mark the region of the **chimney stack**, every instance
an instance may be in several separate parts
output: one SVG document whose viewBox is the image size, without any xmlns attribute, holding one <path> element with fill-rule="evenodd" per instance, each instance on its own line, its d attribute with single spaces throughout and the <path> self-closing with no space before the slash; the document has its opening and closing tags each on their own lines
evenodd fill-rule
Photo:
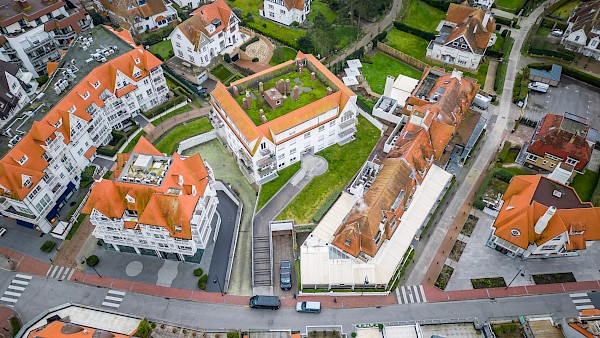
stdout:
<svg viewBox="0 0 600 338">
<path fill-rule="evenodd" d="M 298 99 L 299 93 L 299 87 L 297 86 L 296 85 L 293 89 L 292 95 L 292 99 L 295 101 L 299 100 Z"/>
<path fill-rule="evenodd" d="M 239 94 L 239 90 L 237 86 L 233 86 L 233 95 L 236 99 L 237 98 Z"/>
<path fill-rule="evenodd" d="M 291 90 L 291 86 L 290 79 L 286 79 L 285 84 L 285 92 L 288 94 L 290 94 Z"/>
<path fill-rule="evenodd" d="M 267 119 L 264 113 L 264 110 L 262 109 L 260 109 L 259 112 L 261 123 L 263 123 L 263 124 L 267 122 Z"/>
<path fill-rule="evenodd" d="M 263 82 L 259 82 L 258 86 L 259 88 L 259 92 L 262 93 L 264 91 L 263 86 Z"/>
<path fill-rule="evenodd" d="M 326 90 L 326 94 L 327 96 L 331 94 L 333 93 L 331 92 L 333 92 L 331 87 L 327 87 Z"/>
<path fill-rule="evenodd" d="M 251 103 L 249 98 L 248 97 L 244 97 L 242 100 L 244 109 L 250 109 L 251 107 Z"/>
<path fill-rule="evenodd" d="M 280 79 L 280 80 L 276 82 L 276 88 L 280 93 L 284 93 L 285 91 L 285 85 L 283 79 Z"/>
<path fill-rule="evenodd" d="M 311 72 L 311 76 L 310 81 L 313 82 L 314 82 L 315 78 L 315 72 Z"/>
<path fill-rule="evenodd" d="M 540 234 L 544 231 L 553 215 L 554 215 L 556 211 L 556 207 L 552 206 L 550 206 L 544 214 L 539 218 L 534 227 L 534 232 L 539 235 Z"/>
</svg>

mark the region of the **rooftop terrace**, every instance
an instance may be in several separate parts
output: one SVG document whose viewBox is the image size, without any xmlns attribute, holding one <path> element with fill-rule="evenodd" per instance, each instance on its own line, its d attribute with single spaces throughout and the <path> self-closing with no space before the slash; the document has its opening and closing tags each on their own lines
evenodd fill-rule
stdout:
<svg viewBox="0 0 600 338">
<path fill-rule="evenodd" d="M 274 110 L 260 92 L 258 83 L 248 86 L 240 86 L 243 90 L 239 90 L 239 95 L 235 98 L 237 102 L 251 119 L 256 126 L 275 119 L 298 109 L 323 98 L 327 95 L 327 87 L 331 88 L 333 93 L 338 89 L 332 84 L 327 85 L 322 79 L 323 78 L 317 71 L 313 81 L 311 81 L 311 70 L 305 67 L 300 74 L 294 65 L 288 67 L 285 72 L 279 74 L 263 83 L 263 91 L 269 93 L 273 93 L 276 98 L 282 101 Z M 279 94 L 283 95 L 285 91 L 276 88 L 276 83 L 281 80 L 285 82 L 290 79 L 290 87 L 286 98 L 281 98 Z M 249 92 L 251 100 L 250 108 L 244 108 L 243 100 L 246 96 L 246 92 Z M 298 99 L 295 102 L 292 97 L 295 85 L 299 91 Z M 266 121 L 261 121 L 260 110 L 263 109 Z M 276 89 L 272 92 L 271 89 Z"/>
<path fill-rule="evenodd" d="M 158 156 L 138 154 L 132 154 L 120 176 L 116 181 L 149 185 L 160 186 L 172 162 L 172 158 L 162 156 Z"/>
<path fill-rule="evenodd" d="M 80 34 L 73 43 L 65 55 L 59 62 L 58 68 L 48 81 L 42 91 L 23 112 L 17 115 L 0 130 L 0 157 L 4 156 L 10 149 L 11 139 L 14 143 L 18 142 L 18 137 L 28 133 L 34 121 L 39 121 L 63 98 L 94 69 L 101 64 L 90 55 L 103 50 L 107 51 L 104 55 L 106 62 L 110 61 L 130 51 L 133 47 L 102 26 L 98 26 L 87 32 Z M 55 86 L 58 82 L 64 87 L 60 93 L 55 92 Z M 82 43 L 83 37 L 89 41 L 89 46 L 84 50 Z M 107 50 L 112 49 L 112 54 Z"/>
</svg>

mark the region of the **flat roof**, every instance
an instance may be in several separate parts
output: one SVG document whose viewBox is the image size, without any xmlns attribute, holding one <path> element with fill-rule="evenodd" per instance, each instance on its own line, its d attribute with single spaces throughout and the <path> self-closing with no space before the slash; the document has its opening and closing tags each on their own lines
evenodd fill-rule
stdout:
<svg viewBox="0 0 600 338">
<path fill-rule="evenodd" d="M 43 94 L 38 94 L 31 104 L 23 110 L 35 112 L 30 116 L 23 114 L 19 114 L 1 128 L 0 139 L 0 157 L 3 157 L 10 149 L 7 145 L 14 135 L 24 135 L 30 130 L 33 122 L 42 120 L 51 109 L 59 102 L 79 83 L 94 69 L 102 63 L 93 60 L 91 54 L 99 50 L 112 48 L 114 52 L 110 55 L 106 56 L 108 62 L 132 50 L 133 46 L 124 41 L 119 37 L 102 26 L 96 26 L 92 30 L 81 33 L 76 39 L 92 37 L 93 39 L 86 51 L 82 49 L 80 41 L 74 41 L 64 56 L 59 62 L 59 68 L 55 71 L 55 75 L 50 78 L 43 90 Z M 64 79 L 68 79 L 69 85 L 58 95 L 54 90 L 54 85 Z M 67 70 L 62 68 L 70 68 L 74 77 L 62 74 L 62 72 Z M 11 137 L 4 135 L 4 131 L 10 128 Z M 74 63 L 70 62 L 74 59 Z"/>
<path fill-rule="evenodd" d="M 348 76 L 360 76 L 361 74 L 360 70 L 357 68 L 345 68 L 344 71 L 347 77 Z"/>
<path fill-rule="evenodd" d="M 350 68 L 362 68 L 362 64 L 360 60 L 358 59 L 350 59 L 352 60 L 347 60 L 347 63 Z"/>
<path fill-rule="evenodd" d="M 343 81 L 346 86 L 358 85 L 359 83 L 356 77 L 354 76 L 346 76 L 342 78 Z"/>
</svg>

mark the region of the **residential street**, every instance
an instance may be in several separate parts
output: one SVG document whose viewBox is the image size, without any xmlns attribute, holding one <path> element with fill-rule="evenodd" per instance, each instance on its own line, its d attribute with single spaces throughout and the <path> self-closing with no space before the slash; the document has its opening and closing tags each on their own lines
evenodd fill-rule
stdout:
<svg viewBox="0 0 600 338">
<path fill-rule="evenodd" d="M 512 103 L 512 90 L 516 74 L 519 70 L 518 65 L 521 55 L 520 51 L 528 32 L 538 18 L 543 12 L 544 6 L 555 2 L 553 0 L 539 6 L 530 16 L 522 20 L 520 29 L 512 31 L 512 36 L 515 40 L 509 59 L 509 63 L 504 86 L 503 94 L 500 99 L 500 104 L 496 109 L 497 117 L 488 122 L 486 135 L 477 156 L 471 160 L 473 164 L 464 180 L 457 180 L 459 186 L 449 203 L 447 210 L 454 210 L 453 214 L 447 213 L 441 219 L 434 230 L 430 233 L 431 237 L 422 251 L 406 281 L 405 285 L 418 285 L 424 283 L 431 284 L 435 283 L 435 276 L 428 281 L 424 281 L 431 264 L 436 260 L 442 265 L 445 260 L 442 255 L 438 255 L 442 243 L 456 218 L 471 207 L 466 203 L 473 195 L 477 188 L 477 182 L 495 156 L 497 150 L 506 134 L 512 126 L 514 119 L 518 117 L 519 113 L 518 107 Z"/>
</svg>

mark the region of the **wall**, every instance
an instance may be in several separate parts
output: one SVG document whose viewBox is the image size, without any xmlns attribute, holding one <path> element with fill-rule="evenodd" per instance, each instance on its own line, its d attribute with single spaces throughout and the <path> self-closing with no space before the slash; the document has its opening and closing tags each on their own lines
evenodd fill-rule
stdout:
<svg viewBox="0 0 600 338">
<path fill-rule="evenodd" d="M 403 53 L 391 47 L 380 42 L 377 42 L 377 49 L 388 55 L 398 59 L 422 71 L 429 65 L 413 57 Z"/>
</svg>

